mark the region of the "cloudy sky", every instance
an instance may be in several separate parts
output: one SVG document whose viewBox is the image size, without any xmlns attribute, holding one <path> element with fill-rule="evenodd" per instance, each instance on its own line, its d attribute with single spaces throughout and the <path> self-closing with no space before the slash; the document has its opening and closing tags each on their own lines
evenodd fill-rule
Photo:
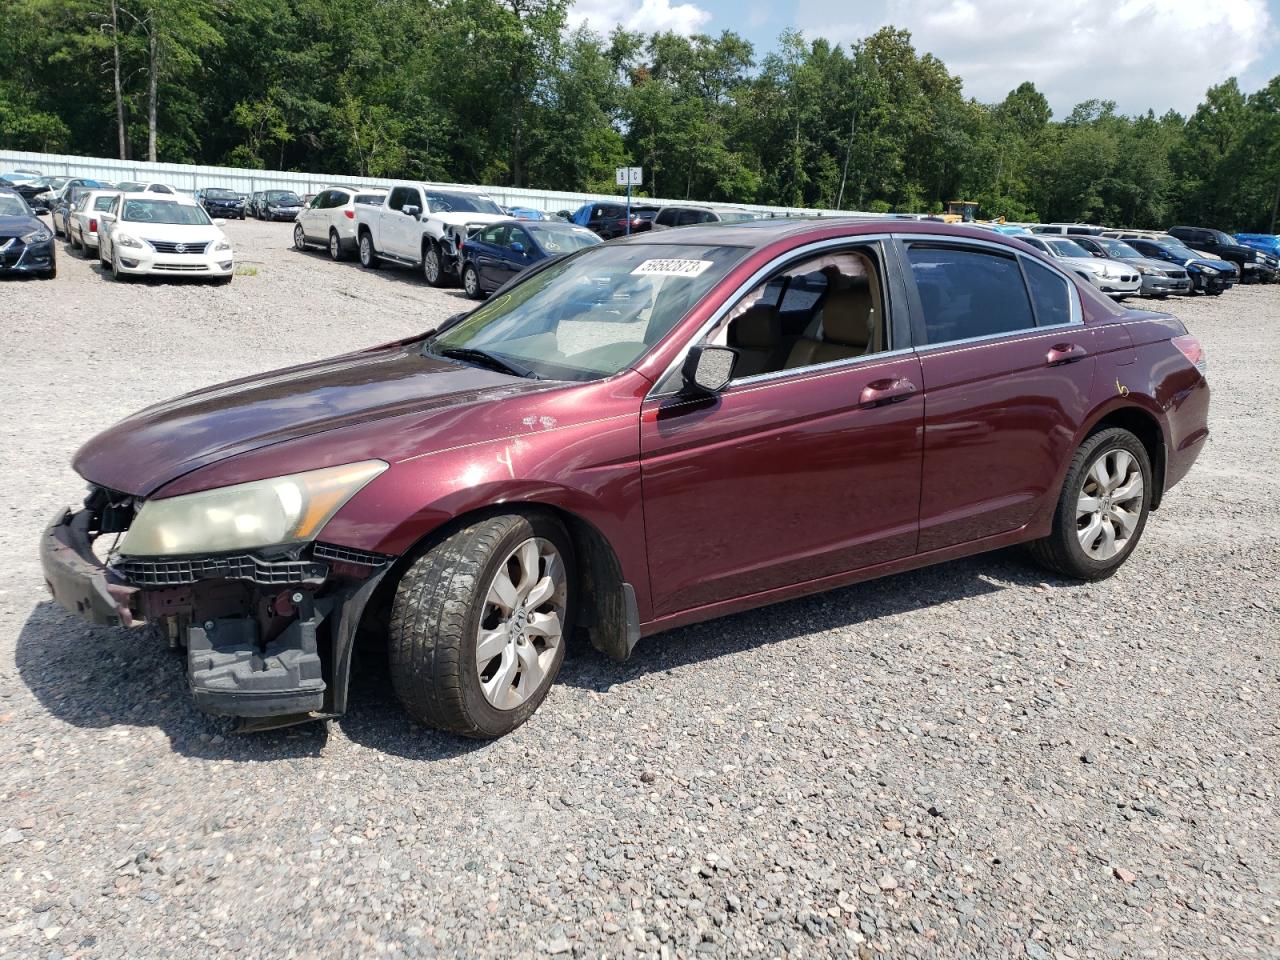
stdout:
<svg viewBox="0 0 1280 960">
<path fill-rule="evenodd" d="M 964 80 L 966 93 L 983 101 L 997 101 L 1021 81 L 1029 78 L 1048 97 L 1056 117 L 1065 116 L 1074 104 L 1088 98 L 1113 99 L 1125 113 L 1174 108 L 1185 113 L 1194 108 L 1208 86 L 1235 74 L 1247 91 L 1255 89 L 1280 72 L 1280 0 L 577 0 L 573 17 L 605 32 L 618 22 L 632 30 L 718 33 L 726 28 L 737 31 L 755 43 L 758 56 L 773 48 L 777 35 L 788 27 L 848 44 L 887 24 L 911 30 L 917 50 L 933 52 Z"/>
</svg>

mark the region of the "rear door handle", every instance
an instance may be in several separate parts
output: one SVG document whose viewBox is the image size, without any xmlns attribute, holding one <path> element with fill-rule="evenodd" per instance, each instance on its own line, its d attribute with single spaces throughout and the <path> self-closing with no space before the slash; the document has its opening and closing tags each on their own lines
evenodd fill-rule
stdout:
<svg viewBox="0 0 1280 960">
<path fill-rule="evenodd" d="M 1085 358 L 1088 354 L 1086 350 L 1077 344 L 1069 343 L 1063 343 L 1052 346 L 1046 355 L 1046 365 L 1053 366 L 1075 362 Z"/>
<path fill-rule="evenodd" d="M 860 394 L 859 405 L 865 407 L 870 407 L 883 405 L 904 400 L 917 392 L 917 387 L 910 380 L 903 378 L 887 378 L 874 381 L 864 387 Z"/>
</svg>

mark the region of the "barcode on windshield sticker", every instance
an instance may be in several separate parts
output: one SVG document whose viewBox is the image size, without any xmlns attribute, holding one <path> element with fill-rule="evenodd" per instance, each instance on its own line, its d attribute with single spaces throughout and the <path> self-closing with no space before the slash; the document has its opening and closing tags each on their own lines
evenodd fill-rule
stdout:
<svg viewBox="0 0 1280 960">
<path fill-rule="evenodd" d="M 712 266 L 712 261 L 685 259 L 651 259 L 643 262 L 631 271 L 631 275 L 650 275 L 696 277 Z"/>
</svg>

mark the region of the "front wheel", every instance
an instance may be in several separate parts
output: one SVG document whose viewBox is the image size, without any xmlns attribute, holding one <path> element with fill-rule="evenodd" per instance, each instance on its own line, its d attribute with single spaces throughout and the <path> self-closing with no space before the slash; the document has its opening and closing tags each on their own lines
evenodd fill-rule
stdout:
<svg viewBox="0 0 1280 960">
<path fill-rule="evenodd" d="M 481 288 L 477 270 L 474 265 L 468 264 L 464 267 L 462 280 L 464 291 L 468 297 L 474 300 L 482 299 L 484 295 Z"/>
<path fill-rule="evenodd" d="M 423 254 L 423 270 L 424 278 L 428 285 L 434 287 L 443 286 L 443 275 L 439 250 L 433 242 L 427 246 Z"/>
<path fill-rule="evenodd" d="M 297 250 L 305 252 L 307 247 L 306 242 L 305 232 L 301 224 L 296 224 L 293 233 L 293 239 L 294 245 Z"/>
<path fill-rule="evenodd" d="M 366 231 L 360 234 L 358 245 L 359 259 L 360 263 L 363 268 L 372 270 L 378 268 L 379 264 L 378 258 L 372 241 L 371 234 Z"/>
<path fill-rule="evenodd" d="M 395 691 L 410 715 L 422 724 L 474 738 L 503 736 L 528 719 L 544 699 L 562 663 L 573 618 L 576 591 L 571 543 L 561 524 L 549 515 L 511 515 L 490 517 L 463 528 L 419 557 L 404 574 L 393 600 L 389 636 L 390 671 Z"/>
<path fill-rule="evenodd" d="M 1134 550 L 1144 529 L 1149 512 L 1152 488 L 1152 469 L 1146 449 L 1135 435 L 1121 428 L 1107 428 L 1088 437 L 1075 454 L 1065 480 L 1049 536 L 1028 545 L 1033 558 L 1042 565 L 1065 576 L 1090 581 L 1101 580 L 1113 574 Z"/>
</svg>

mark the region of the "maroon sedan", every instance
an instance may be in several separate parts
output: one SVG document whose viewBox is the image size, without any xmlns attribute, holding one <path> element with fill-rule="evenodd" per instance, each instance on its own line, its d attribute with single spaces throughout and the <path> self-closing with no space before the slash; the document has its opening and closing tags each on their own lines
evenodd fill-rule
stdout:
<svg viewBox="0 0 1280 960">
<path fill-rule="evenodd" d="M 140 412 L 85 444 L 73 464 L 91 487 L 82 509 L 60 513 L 44 535 L 41 554 L 48 584 L 61 605 L 98 624 L 158 623 L 188 654 L 189 683 L 198 706 L 263 726 L 342 714 L 347 705 L 352 647 L 359 630 L 387 642 L 395 690 L 416 720 L 469 736 L 496 737 L 530 717 L 555 679 L 572 629 L 621 661 L 643 635 L 756 606 L 1017 543 L 1060 575 L 1089 580 L 1110 576 L 1136 547 L 1149 513 L 1187 472 L 1208 438 L 1203 350 L 1173 317 L 1123 309 L 1024 245 L 969 228 L 903 221 L 760 221 L 667 231 L 589 248 L 530 271 L 475 311 L 416 338 L 205 389 Z"/>
</svg>

